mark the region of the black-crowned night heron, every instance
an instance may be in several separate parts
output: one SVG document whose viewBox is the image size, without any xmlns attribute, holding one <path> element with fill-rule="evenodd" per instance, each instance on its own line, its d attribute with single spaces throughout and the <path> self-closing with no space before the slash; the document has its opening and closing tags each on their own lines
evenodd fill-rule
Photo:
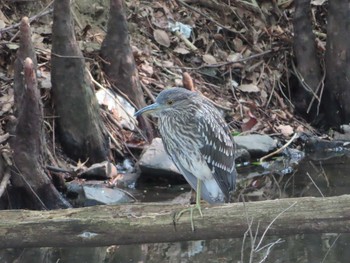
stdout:
<svg viewBox="0 0 350 263">
<path fill-rule="evenodd" d="M 228 127 L 220 113 L 207 98 L 196 92 L 192 92 L 183 88 L 171 88 L 162 91 L 158 96 L 155 103 L 145 107 L 135 113 L 135 117 L 147 112 L 158 118 L 158 126 L 166 150 L 176 166 L 185 178 L 192 188 L 196 190 L 196 205 L 180 212 L 177 216 L 177 221 L 184 212 L 189 210 L 191 213 L 191 222 L 192 230 L 194 230 L 193 217 L 193 209 L 197 208 L 202 217 L 200 202 L 201 197 L 209 203 L 222 203 L 230 201 L 230 192 L 234 191 L 236 176 L 234 153 L 235 147 Z"/>
</svg>

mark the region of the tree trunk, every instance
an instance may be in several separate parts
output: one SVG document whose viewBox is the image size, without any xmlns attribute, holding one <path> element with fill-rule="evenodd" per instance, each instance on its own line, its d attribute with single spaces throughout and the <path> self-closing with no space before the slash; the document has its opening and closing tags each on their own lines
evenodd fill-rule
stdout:
<svg viewBox="0 0 350 263">
<path fill-rule="evenodd" d="M 45 144 L 43 124 L 43 113 L 40 95 L 37 85 L 36 77 L 34 65 L 29 57 L 24 62 L 24 86 L 22 88 L 23 94 L 20 94 L 21 102 L 18 112 L 18 121 L 15 132 L 15 137 L 11 139 L 11 146 L 13 150 L 13 157 L 14 163 L 12 181 L 13 186 L 18 190 L 16 192 L 18 196 L 25 192 L 23 202 L 25 202 L 25 206 L 34 209 L 53 209 L 70 207 L 69 203 L 62 197 L 52 184 L 50 178 L 44 173 L 44 150 Z"/>
<path fill-rule="evenodd" d="M 180 205 L 147 203 L 131 205 L 109 206 L 99 206 L 83 208 L 51 211 L 40 211 L 16 210 L 0 211 L 0 236 L 3 237 L 0 243 L 0 248 L 39 247 L 100 246 L 163 242 L 242 237 L 248 229 L 250 224 L 254 236 L 257 230 L 260 237 L 266 230 L 266 235 L 289 235 L 313 233 L 350 233 L 350 195 L 334 197 L 320 198 L 309 197 L 273 200 L 257 202 L 226 204 L 218 206 L 202 206 L 203 217 L 202 219 L 196 211 L 194 215 L 195 232 L 192 232 L 189 217 L 189 213 L 185 213 L 175 225 L 173 221 L 174 214 L 184 208 Z"/>
<path fill-rule="evenodd" d="M 141 108 L 146 106 L 140 84 L 138 73 L 136 67 L 134 58 L 130 44 L 127 23 L 123 8 L 123 0 L 110 0 L 110 14 L 108 24 L 108 28 L 106 36 L 102 44 L 101 51 L 101 57 L 107 62 L 103 66 L 105 72 L 108 77 L 111 84 L 126 95 L 134 103 L 137 108 Z M 146 135 L 150 141 L 153 137 L 153 129 L 149 121 L 142 116 L 139 119 L 141 128 L 146 132 Z"/>
<path fill-rule="evenodd" d="M 336 127 L 341 124 L 350 122 L 350 45 L 349 47 L 350 39 L 350 7 L 348 1 L 338 0 L 331 0 L 329 4 L 327 24 L 327 40 L 325 61 L 326 63 L 326 89 L 327 93 L 323 101 L 324 106 L 327 110 L 327 118 L 329 123 Z"/>
<path fill-rule="evenodd" d="M 320 96 L 322 89 L 321 77 L 322 77 L 319 60 L 317 54 L 314 35 L 312 31 L 312 25 L 310 15 L 311 11 L 310 0 L 295 0 L 295 10 L 293 22 L 294 26 L 294 36 L 293 49 L 297 68 L 296 77 L 298 80 L 298 84 L 294 86 L 292 100 L 296 110 L 298 112 L 309 121 L 313 121 L 316 117 L 318 112 L 318 106 L 321 100 Z"/>
<path fill-rule="evenodd" d="M 71 0 L 55 0 L 54 5 L 52 36 L 52 89 L 54 106 L 58 119 L 59 138 L 64 150 L 67 155 L 76 160 L 84 161 L 88 159 L 90 163 L 100 162 L 107 159 L 108 143 L 106 137 L 105 128 L 99 113 L 99 107 L 88 74 L 86 73 L 85 60 L 81 52 L 75 39 L 73 21 L 70 8 Z"/>
<path fill-rule="evenodd" d="M 23 68 L 24 60 L 28 57 L 33 61 L 35 71 L 37 68 L 37 60 L 36 55 L 31 39 L 31 31 L 29 23 L 29 19 L 27 17 L 23 17 L 21 21 L 20 28 L 20 45 L 16 55 L 16 59 L 14 65 L 15 70 L 14 71 L 14 106 L 16 114 L 20 106 L 22 98 L 24 91 L 25 84 L 24 83 Z"/>
</svg>

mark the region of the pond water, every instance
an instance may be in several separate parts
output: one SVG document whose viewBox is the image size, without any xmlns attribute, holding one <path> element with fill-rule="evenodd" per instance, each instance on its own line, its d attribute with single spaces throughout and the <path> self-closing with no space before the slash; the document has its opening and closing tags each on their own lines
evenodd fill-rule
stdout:
<svg viewBox="0 0 350 263">
<path fill-rule="evenodd" d="M 290 237 L 269 237 L 264 240 L 263 245 L 272 244 L 279 240 L 279 243 L 273 246 L 266 258 L 267 248 L 258 251 L 251 248 L 250 240 L 248 238 L 242 250 L 242 239 L 215 240 L 203 241 L 195 241 L 172 243 L 151 244 L 87 248 L 46 248 L 8 249 L 0 253 L 0 260 L 2 263 L 7 262 L 26 262 L 30 263 L 34 262 L 71 263 L 90 263 L 103 262 L 107 263 L 132 262 L 169 262 L 173 263 L 192 262 L 215 262 L 219 263 L 226 262 L 261 262 L 266 257 L 264 262 L 283 263 L 294 263 L 333 262 L 331 263 L 344 262 L 349 262 L 350 254 L 349 246 L 350 238 L 349 234 L 326 234 L 322 235 L 301 235 Z"/>
<path fill-rule="evenodd" d="M 248 236 L 246 238 L 222 239 L 168 243 L 87 248 L 42 248 L 10 249 L 0 250 L 0 263 L 15 262 L 62 262 L 66 263 L 84 262 L 88 263 L 103 262 L 175 262 L 238 262 L 243 263 L 247 262 L 306 263 L 320 262 L 347 263 L 350 257 L 350 234 L 345 233 L 341 234 L 330 233 L 326 234 L 313 234 L 289 236 L 275 236 L 265 237 L 261 242 L 258 237 L 255 241 Z M 330 158 L 308 158 L 301 161 L 293 175 L 282 176 L 274 175 L 274 182 L 278 182 L 278 191 L 275 191 L 275 196 L 290 197 L 313 196 L 317 197 L 350 194 L 350 159 L 344 155 Z M 182 193 L 188 192 L 189 188 L 185 186 L 168 187 L 139 188 L 139 195 L 143 197 L 143 201 L 168 201 Z M 263 200 L 264 196 L 253 193 L 247 194 L 253 199 Z M 243 174 L 250 170 L 245 167 L 239 174 L 244 177 L 250 173 Z M 272 184 L 271 189 L 275 189 Z"/>
</svg>

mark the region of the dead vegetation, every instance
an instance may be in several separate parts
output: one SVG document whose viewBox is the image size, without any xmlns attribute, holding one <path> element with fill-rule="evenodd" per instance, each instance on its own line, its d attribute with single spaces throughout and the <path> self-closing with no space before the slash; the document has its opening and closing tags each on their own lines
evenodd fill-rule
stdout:
<svg viewBox="0 0 350 263">
<path fill-rule="evenodd" d="M 152 100 L 156 94 L 165 87 L 182 85 L 182 77 L 184 73 L 190 74 L 194 81 L 194 87 L 210 98 L 227 113 L 227 118 L 236 130 L 274 134 L 281 134 L 288 137 L 296 131 L 304 131 L 304 123 L 294 117 L 290 94 L 290 69 L 292 34 L 291 21 L 293 13 L 291 1 L 285 1 L 279 5 L 267 2 L 260 5 L 254 2 L 240 2 L 234 5 L 224 1 L 216 4 L 206 1 L 135 1 L 126 2 L 128 23 L 134 55 L 142 87 L 148 99 Z M 78 41 L 83 49 L 89 69 L 94 79 L 105 87 L 110 88 L 101 69 L 101 60 L 97 53 L 105 34 L 105 27 L 99 24 L 95 25 L 88 21 L 81 7 L 75 6 L 75 22 Z M 2 43 L 2 94 L 10 103 L 12 94 L 8 88 L 12 80 L 11 64 L 18 39 L 13 35 L 18 29 L 12 26 L 23 15 L 21 10 L 4 5 L 0 18 L 6 26 L 1 30 L 3 38 L 9 41 Z M 39 69 L 42 73 L 40 83 L 49 77 L 50 64 L 51 31 L 49 26 L 42 24 L 50 18 L 50 14 L 36 20 L 32 23 L 34 44 L 39 58 Z M 132 141 L 129 133 L 118 129 L 115 132 L 109 124 L 112 133 L 122 146 Z M 12 110 L 11 104 L 1 104 L 8 107 L 2 110 L 3 114 Z M 97 14 L 103 6 L 94 5 Z M 188 29 L 190 37 L 183 36 Z M 50 10 L 51 6 L 46 6 L 42 10 Z M 120 123 L 119 116 L 115 116 L 116 121 Z M 119 136 L 122 131 L 127 136 Z M 94 86 L 98 90 L 100 86 Z"/>
<path fill-rule="evenodd" d="M 147 1 L 130 0 L 125 3 L 132 50 L 138 72 L 139 82 L 147 101 L 153 101 L 157 93 L 166 87 L 188 85 L 211 99 L 224 113 L 233 130 L 243 133 L 250 133 L 254 132 L 279 135 L 287 141 L 296 131 L 314 131 L 308 124 L 294 114 L 294 108 L 292 100 L 291 66 L 293 33 L 291 20 L 294 12 L 291 1 L 272 2 L 240 1 L 234 4 L 229 1 L 216 2 L 199 0 Z M 55 136 L 57 127 L 56 117 L 51 107 L 51 80 L 52 58 L 59 57 L 52 50 L 52 3 L 43 1 L 40 7 L 22 3 L 11 5 L 5 3 L 1 5 L 0 20 L 1 45 L 0 56 L 0 80 L 1 90 L 0 107 L 2 148 L 3 156 L 11 156 L 11 151 L 8 145 L 9 127 L 15 110 L 13 93 L 14 65 L 19 40 L 17 23 L 24 15 L 29 16 L 31 22 L 33 43 L 38 62 L 38 82 L 44 104 L 45 124 L 50 160 L 55 166 L 71 169 L 69 163 L 75 166 L 74 170 L 79 170 L 85 161 L 77 162 L 68 159 L 63 155 Z M 98 97 L 111 148 L 110 160 L 117 161 L 127 156 L 134 158 L 146 140 L 142 131 L 138 130 L 133 116 L 133 110 L 130 104 L 139 106 L 143 103 L 131 100 L 130 96 L 114 85 L 104 69 L 108 55 L 99 54 L 106 32 L 108 11 L 109 7 L 102 2 L 86 5 L 77 2 L 72 5 L 75 25 L 76 38 L 85 58 L 85 63 Z M 315 23 L 322 12 L 322 7 L 314 7 Z"/>
</svg>

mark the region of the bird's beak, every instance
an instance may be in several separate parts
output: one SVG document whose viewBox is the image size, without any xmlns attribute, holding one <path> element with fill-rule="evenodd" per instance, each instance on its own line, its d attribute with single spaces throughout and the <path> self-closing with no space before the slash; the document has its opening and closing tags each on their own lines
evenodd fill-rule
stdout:
<svg viewBox="0 0 350 263">
<path fill-rule="evenodd" d="M 143 114 L 144 113 L 151 113 L 156 111 L 160 109 L 160 105 L 158 103 L 154 103 L 152 104 L 147 106 L 141 109 L 134 114 L 134 117 L 137 117 Z"/>
</svg>

